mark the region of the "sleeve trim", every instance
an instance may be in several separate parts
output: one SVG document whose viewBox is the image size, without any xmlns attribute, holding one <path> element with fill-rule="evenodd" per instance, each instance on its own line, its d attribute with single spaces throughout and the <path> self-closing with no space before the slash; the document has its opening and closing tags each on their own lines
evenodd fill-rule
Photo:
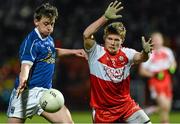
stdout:
<svg viewBox="0 0 180 124">
<path fill-rule="evenodd" d="M 84 48 L 87 53 L 88 51 L 88 53 L 93 51 L 95 48 L 97 44 L 98 43 L 94 42 L 93 46 L 89 49 Z"/>
<path fill-rule="evenodd" d="M 33 63 L 32 61 L 24 60 L 20 63 L 23 64 L 25 64 L 23 63 L 31 65 L 32 67 Z"/>
</svg>

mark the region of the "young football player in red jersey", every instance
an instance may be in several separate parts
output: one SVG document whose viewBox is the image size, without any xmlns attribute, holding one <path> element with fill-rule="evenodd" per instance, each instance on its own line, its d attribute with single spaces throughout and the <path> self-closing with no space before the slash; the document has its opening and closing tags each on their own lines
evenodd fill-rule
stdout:
<svg viewBox="0 0 180 124">
<path fill-rule="evenodd" d="M 120 122 L 137 123 L 146 123 L 150 124 L 151 123 L 149 118 L 139 106 L 135 102 L 130 95 L 130 69 L 133 64 L 138 64 L 145 61 L 149 59 L 148 55 L 152 49 L 151 38 L 146 42 L 144 37 L 142 37 L 142 42 L 143 50 L 142 52 L 138 52 L 134 49 L 122 47 L 122 45 L 125 39 L 126 30 L 124 26 L 121 22 L 114 22 L 108 25 L 104 30 L 104 46 L 98 45 L 93 35 L 95 34 L 97 30 L 110 20 L 119 18 L 122 15 L 117 15 L 118 12 L 123 9 L 121 2 L 115 1 L 111 2 L 104 14 L 98 19 L 87 27 L 84 32 L 83 37 L 84 35 L 84 46 L 86 51 L 88 55 L 88 62 L 90 70 L 91 92 L 91 99 L 90 104 L 93 110 L 93 123 L 116 123 Z"/>
<path fill-rule="evenodd" d="M 162 34 L 158 32 L 154 32 L 151 37 L 152 37 L 153 49 L 151 56 L 150 54 L 150 59 L 146 62 L 141 64 L 140 69 L 140 74 L 145 77 L 149 78 L 148 83 L 152 99 L 155 99 L 157 106 L 147 108 L 147 113 L 151 111 L 151 112 L 155 111 L 159 111 L 160 116 L 162 124 L 163 123 L 168 123 L 169 121 L 169 113 L 171 109 L 172 99 L 172 79 L 171 74 L 174 74 L 176 69 L 177 64 L 175 58 L 171 49 L 164 46 L 163 43 L 164 42 Z"/>
</svg>

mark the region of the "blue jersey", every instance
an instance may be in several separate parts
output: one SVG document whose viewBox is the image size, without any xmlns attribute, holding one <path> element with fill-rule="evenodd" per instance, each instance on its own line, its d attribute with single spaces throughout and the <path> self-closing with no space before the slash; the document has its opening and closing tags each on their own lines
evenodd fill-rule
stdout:
<svg viewBox="0 0 180 124">
<path fill-rule="evenodd" d="M 24 63 L 32 64 L 32 67 L 30 71 L 28 80 L 27 85 L 29 89 L 36 87 L 51 88 L 52 86 L 52 80 L 54 71 L 55 63 L 55 51 L 54 42 L 51 36 L 47 36 L 47 37 L 43 39 L 40 34 L 36 27 L 32 32 L 28 34 L 28 35 L 22 43 L 20 47 L 19 55 L 21 63 L 21 64 Z M 19 75 L 16 79 L 15 87 L 17 90 L 17 88 L 19 84 Z"/>
</svg>

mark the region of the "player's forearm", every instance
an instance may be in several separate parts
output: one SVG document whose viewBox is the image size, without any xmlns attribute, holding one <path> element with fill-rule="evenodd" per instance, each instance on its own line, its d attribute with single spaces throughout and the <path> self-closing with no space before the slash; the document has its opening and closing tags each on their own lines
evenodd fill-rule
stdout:
<svg viewBox="0 0 180 124">
<path fill-rule="evenodd" d="M 96 31 L 97 32 L 100 27 L 104 25 L 107 21 L 107 20 L 104 15 L 102 16 L 97 20 L 90 25 L 86 28 L 83 34 L 83 36 L 86 40 L 86 38 L 90 38 L 92 34 L 93 35 Z"/>
<path fill-rule="evenodd" d="M 65 56 L 75 55 L 75 50 L 69 49 L 56 48 L 58 56 L 60 57 Z"/>
<path fill-rule="evenodd" d="M 143 52 L 140 52 L 136 53 L 133 59 L 134 63 L 137 64 L 147 61 L 149 58 L 149 57 L 148 53 L 146 53 L 142 51 Z"/>
<path fill-rule="evenodd" d="M 149 58 L 149 53 L 147 53 L 143 51 L 141 53 L 141 59 L 142 61 L 140 62 L 144 62 L 148 60 Z"/>
<path fill-rule="evenodd" d="M 20 82 L 26 82 L 28 78 L 31 67 L 31 65 L 23 63 L 21 66 L 21 71 L 19 77 Z"/>
</svg>

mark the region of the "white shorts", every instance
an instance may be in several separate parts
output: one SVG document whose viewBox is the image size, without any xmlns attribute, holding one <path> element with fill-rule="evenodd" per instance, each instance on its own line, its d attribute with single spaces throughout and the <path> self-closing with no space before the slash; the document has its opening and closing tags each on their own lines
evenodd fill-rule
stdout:
<svg viewBox="0 0 180 124">
<path fill-rule="evenodd" d="M 143 110 L 139 110 L 137 111 L 129 117 L 126 121 L 126 122 L 131 123 L 145 123 L 143 124 L 147 123 L 145 124 L 151 124 L 149 117 L 147 116 Z"/>
<path fill-rule="evenodd" d="M 34 115 L 36 114 L 41 115 L 41 114 L 44 110 L 40 107 L 39 100 L 42 95 L 43 91 L 48 90 L 48 89 L 40 87 L 36 87 L 29 90 L 27 89 L 21 94 L 17 99 L 17 94 L 16 89 L 12 89 L 14 90 L 12 91 L 7 112 L 7 116 L 10 117 L 14 117 L 26 119 L 26 118 L 30 118 Z"/>
</svg>

